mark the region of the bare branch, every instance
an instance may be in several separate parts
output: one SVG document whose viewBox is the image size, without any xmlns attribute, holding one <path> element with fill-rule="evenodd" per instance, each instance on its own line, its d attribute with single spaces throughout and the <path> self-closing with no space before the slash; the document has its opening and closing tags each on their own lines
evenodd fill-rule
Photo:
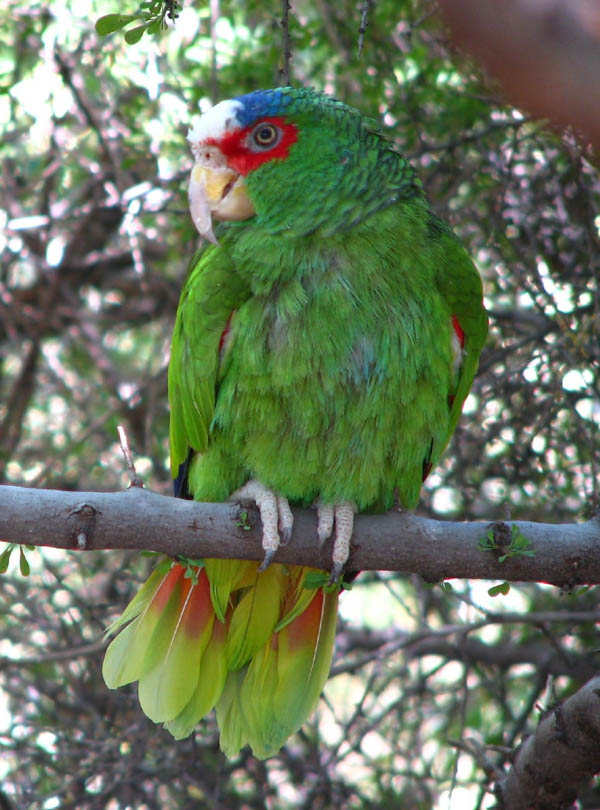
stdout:
<svg viewBox="0 0 600 810">
<path fill-rule="evenodd" d="M 130 487 L 144 487 L 143 482 L 136 471 L 126 431 L 122 425 L 118 425 L 117 428 L 121 450 L 125 460 L 130 481 Z"/>
<path fill-rule="evenodd" d="M 489 625 L 502 618 L 501 614 L 496 618 L 491 616 L 480 622 L 429 628 L 412 632 L 405 632 L 395 627 L 390 630 L 366 632 L 345 627 L 336 646 L 342 657 L 332 668 L 331 676 L 346 672 L 355 672 L 375 660 L 383 660 L 402 649 L 406 660 L 435 655 L 447 660 L 456 660 L 472 666 L 494 667 L 507 670 L 518 664 L 534 664 L 537 677 L 544 681 L 548 675 L 560 676 L 566 675 L 582 684 L 598 673 L 597 656 L 587 652 L 574 652 L 562 649 L 558 655 L 543 642 L 533 641 L 515 643 L 507 642 L 489 644 L 469 635 L 476 630 Z M 551 623 L 566 626 L 579 623 L 600 621 L 600 611 L 571 611 L 567 609 L 562 611 L 525 613 L 521 614 L 506 613 L 507 623 L 522 624 L 526 623 L 545 624 Z"/>
<path fill-rule="evenodd" d="M 93 657 L 104 651 L 110 641 L 105 638 L 96 642 L 76 647 L 68 647 L 61 649 L 51 650 L 44 650 L 43 654 L 38 656 L 13 658 L 5 657 L 0 657 L 0 672 L 12 668 L 18 668 L 43 665 L 51 661 L 58 662 L 64 661 L 68 662 L 80 657 Z"/>
<path fill-rule="evenodd" d="M 149 549 L 175 556 L 262 559 L 259 514 L 233 503 L 199 503 L 162 496 L 137 487 L 117 493 L 68 492 L 0 486 L 0 536 L 4 541 L 69 549 Z M 520 521 L 505 523 L 457 523 L 427 519 L 407 513 L 390 512 L 384 515 L 360 515 L 356 518 L 354 540 L 347 570 L 393 570 L 420 573 L 426 580 L 434 582 L 450 578 L 486 578 L 510 581 L 538 581 L 569 587 L 579 584 L 600 583 L 600 519 L 596 518 L 582 524 L 544 524 Z M 316 541 L 316 514 L 310 510 L 295 509 L 294 541 L 278 550 L 276 561 L 330 569 L 330 545 L 319 550 Z M 511 534 L 513 525 L 528 540 L 533 556 L 518 555 L 499 562 L 496 553 L 482 551 L 478 545 L 491 528 L 496 534 Z"/>
<path fill-rule="evenodd" d="M 375 0 L 363 0 L 360 8 L 361 18 L 358 36 L 358 55 L 361 56 L 364 45 L 365 34 L 369 23 L 368 16 Z"/>
<path fill-rule="evenodd" d="M 509 773 L 495 786 L 501 810 L 557 810 L 569 808 L 577 796 L 578 791 L 600 767 L 600 677 L 595 677 L 571 697 L 541 720 L 534 734 L 527 739 L 518 751 L 514 764 Z"/>
<path fill-rule="evenodd" d="M 292 56 L 291 51 L 289 28 L 289 13 L 290 9 L 289 0 L 282 0 L 282 16 L 280 23 L 282 30 L 283 67 L 280 71 L 280 75 L 282 80 L 283 86 L 290 86 L 290 60 Z"/>
</svg>

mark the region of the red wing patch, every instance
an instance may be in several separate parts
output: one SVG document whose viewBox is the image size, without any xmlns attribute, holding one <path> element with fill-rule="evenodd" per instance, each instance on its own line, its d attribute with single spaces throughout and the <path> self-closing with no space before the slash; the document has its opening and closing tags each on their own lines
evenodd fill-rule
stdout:
<svg viewBox="0 0 600 810">
<path fill-rule="evenodd" d="M 456 315 L 453 315 L 451 319 L 452 328 L 454 333 L 452 340 L 452 351 L 454 358 L 453 362 L 454 372 L 458 373 L 461 365 L 465 342 L 465 334 Z M 455 397 L 454 394 L 448 394 L 448 406 L 450 410 L 453 405 Z"/>
<path fill-rule="evenodd" d="M 236 311 L 234 309 L 230 315 L 224 328 L 219 340 L 219 362 L 221 363 L 231 344 L 233 338 L 232 323 Z"/>
<path fill-rule="evenodd" d="M 452 315 L 452 325 L 455 333 L 459 342 L 461 350 L 464 349 L 465 339 L 465 334 L 462 328 L 456 315 Z"/>
<path fill-rule="evenodd" d="M 232 318 L 234 313 L 232 312 L 222 333 L 220 337 L 219 344 L 219 354 L 226 346 L 226 342 L 231 330 L 231 324 Z"/>
</svg>

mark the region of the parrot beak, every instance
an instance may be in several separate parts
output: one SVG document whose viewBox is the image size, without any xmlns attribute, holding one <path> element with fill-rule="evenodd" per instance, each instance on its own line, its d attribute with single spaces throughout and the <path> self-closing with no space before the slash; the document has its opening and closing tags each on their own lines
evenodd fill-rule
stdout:
<svg viewBox="0 0 600 810">
<path fill-rule="evenodd" d="M 206 165 L 198 161 L 192 170 L 189 186 L 189 202 L 192 219 L 201 236 L 214 244 L 218 244 L 212 229 L 212 219 L 230 221 L 238 221 L 247 219 L 254 215 L 255 209 L 250 199 L 242 176 L 225 166 Z"/>
</svg>

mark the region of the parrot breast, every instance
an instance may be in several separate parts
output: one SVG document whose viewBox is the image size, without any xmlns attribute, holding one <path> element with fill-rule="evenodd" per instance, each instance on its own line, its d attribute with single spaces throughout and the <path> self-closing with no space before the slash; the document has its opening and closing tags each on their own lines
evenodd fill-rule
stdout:
<svg viewBox="0 0 600 810">
<path fill-rule="evenodd" d="M 397 488 L 403 505 L 409 508 L 415 503 L 422 481 L 424 463 L 434 462 L 444 445 L 449 423 L 448 398 L 455 386 L 457 339 L 450 313 L 434 282 L 435 265 L 408 251 L 399 257 L 396 242 L 387 238 L 389 220 L 398 232 L 398 213 L 389 209 L 347 234 L 321 240 L 313 239 L 309 248 L 251 232 L 238 232 L 236 242 L 227 244 L 238 273 L 246 276 L 254 294 L 237 309 L 224 335 L 210 453 L 195 457 L 189 479 L 196 497 L 211 500 L 218 494 L 209 487 L 222 463 L 224 472 L 239 469 L 239 486 L 251 477 L 298 503 L 353 501 L 360 510 L 390 508 Z"/>
</svg>

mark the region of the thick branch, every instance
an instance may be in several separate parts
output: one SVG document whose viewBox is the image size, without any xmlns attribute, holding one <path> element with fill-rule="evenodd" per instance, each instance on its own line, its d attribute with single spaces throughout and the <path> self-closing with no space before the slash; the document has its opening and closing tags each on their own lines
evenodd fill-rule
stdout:
<svg viewBox="0 0 600 810">
<path fill-rule="evenodd" d="M 571 807 L 581 786 L 600 770 L 600 677 L 595 677 L 571 697 L 541 720 L 534 734 L 528 738 L 520 748 L 510 772 L 497 785 L 496 789 L 501 810 L 564 810 Z"/>
<path fill-rule="evenodd" d="M 234 503 L 196 503 L 158 495 L 147 490 L 134 488 L 118 493 L 67 492 L 4 486 L 0 488 L 0 539 L 11 542 L 69 549 L 148 549 L 176 556 L 262 559 L 259 513 Z M 459 523 L 432 520 L 405 513 L 391 512 L 384 515 L 359 515 L 356 519 L 353 546 L 348 566 L 349 571 L 373 569 L 417 572 L 431 582 L 449 578 L 486 578 L 513 581 L 537 581 L 563 586 L 600 582 L 600 521 L 596 518 L 585 523 L 557 525 L 515 521 L 511 524 Z M 331 544 L 319 549 L 316 543 L 316 516 L 312 510 L 294 510 L 295 522 L 292 542 L 278 551 L 276 561 L 330 569 Z M 535 556 L 509 557 L 501 564 L 494 553 L 481 551 L 478 544 L 492 524 L 496 527 L 498 537 L 511 534 L 510 526 L 515 525 L 528 540 Z"/>
</svg>

